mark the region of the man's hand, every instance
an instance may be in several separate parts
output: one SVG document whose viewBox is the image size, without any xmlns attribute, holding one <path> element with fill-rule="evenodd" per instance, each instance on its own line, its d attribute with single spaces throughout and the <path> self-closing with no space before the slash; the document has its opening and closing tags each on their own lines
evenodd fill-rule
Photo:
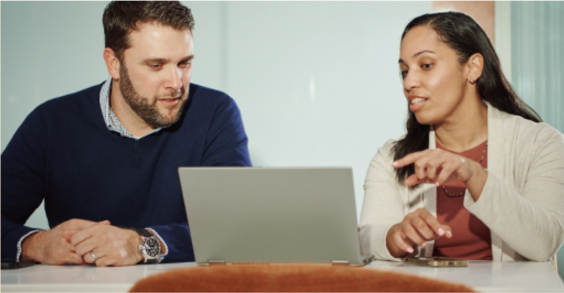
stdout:
<svg viewBox="0 0 564 293">
<path fill-rule="evenodd" d="M 98 266 L 122 266 L 135 265 L 144 259 L 139 250 L 139 246 L 141 242 L 141 238 L 136 231 L 128 229 L 124 229 L 109 225 L 97 225 L 75 232 L 69 239 L 71 244 L 76 247 L 76 254 L 80 256 L 87 263 L 94 263 Z"/>
<path fill-rule="evenodd" d="M 386 236 L 386 244 L 389 251 L 392 256 L 398 258 L 414 252 L 413 246 L 418 245 L 422 247 L 426 247 L 426 242 L 444 236 L 451 239 L 452 235 L 451 228 L 446 225 L 441 225 L 429 211 L 423 208 L 420 208 L 415 211 L 406 215 L 403 221 L 391 227 Z"/>
<path fill-rule="evenodd" d="M 95 222 L 77 219 L 72 219 L 60 224 L 52 229 L 38 232 L 31 235 L 25 239 L 22 244 L 22 251 L 21 258 L 33 259 L 35 261 L 53 265 L 69 263 L 82 264 L 84 263 L 82 256 L 76 253 L 76 247 L 68 240 L 76 231 L 95 226 L 105 226 L 109 225 L 109 221 Z"/>
</svg>

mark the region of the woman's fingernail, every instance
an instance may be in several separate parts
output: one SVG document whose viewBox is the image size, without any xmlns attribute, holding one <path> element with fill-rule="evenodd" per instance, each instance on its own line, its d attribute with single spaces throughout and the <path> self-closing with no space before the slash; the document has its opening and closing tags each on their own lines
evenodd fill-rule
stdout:
<svg viewBox="0 0 564 293">
<path fill-rule="evenodd" d="M 413 248 L 409 247 L 407 249 L 408 254 L 409 253 L 413 253 L 414 252 Z"/>
<path fill-rule="evenodd" d="M 447 231 L 446 234 L 449 238 L 453 236 L 452 235 L 451 231 Z"/>
<path fill-rule="evenodd" d="M 445 232 L 442 228 L 439 228 L 438 231 L 439 236 L 443 236 Z"/>
<path fill-rule="evenodd" d="M 395 161 L 391 164 L 394 166 L 395 166 L 399 163 L 396 161 Z"/>
<path fill-rule="evenodd" d="M 439 182 L 435 182 L 436 187 L 439 187 L 440 186 Z"/>
<path fill-rule="evenodd" d="M 425 247 L 427 246 L 426 243 L 427 242 L 423 242 L 420 246 L 424 248 Z"/>
</svg>

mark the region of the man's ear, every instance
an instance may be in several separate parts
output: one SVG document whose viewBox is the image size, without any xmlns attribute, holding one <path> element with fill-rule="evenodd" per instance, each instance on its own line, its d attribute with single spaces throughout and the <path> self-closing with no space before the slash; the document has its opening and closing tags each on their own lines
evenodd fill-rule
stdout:
<svg viewBox="0 0 564 293">
<path fill-rule="evenodd" d="M 483 71 L 484 63 L 484 59 L 482 55 L 478 53 L 476 53 L 469 57 L 467 64 L 468 74 L 468 79 L 470 80 L 477 81 L 481 76 Z"/>
<path fill-rule="evenodd" d="M 120 62 L 115 53 L 111 48 L 105 48 L 103 54 L 103 55 L 107 68 L 109 74 L 114 80 L 119 81 L 120 75 L 119 73 L 120 71 L 121 62 Z"/>
</svg>

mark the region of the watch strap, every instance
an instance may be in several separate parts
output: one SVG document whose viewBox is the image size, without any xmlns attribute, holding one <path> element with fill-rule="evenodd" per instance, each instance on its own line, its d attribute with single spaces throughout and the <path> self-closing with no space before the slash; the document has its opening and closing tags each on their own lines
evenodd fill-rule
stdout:
<svg viewBox="0 0 564 293">
<path fill-rule="evenodd" d="M 140 236 L 149 237 L 153 237 L 154 235 L 150 232 L 145 229 L 134 229 Z"/>
</svg>

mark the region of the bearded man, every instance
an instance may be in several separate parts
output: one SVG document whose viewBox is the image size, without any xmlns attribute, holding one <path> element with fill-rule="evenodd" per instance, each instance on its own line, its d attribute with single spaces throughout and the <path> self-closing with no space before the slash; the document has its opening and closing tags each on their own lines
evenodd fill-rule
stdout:
<svg viewBox="0 0 564 293">
<path fill-rule="evenodd" d="M 2 203 L 2 259 L 30 259 L 48 264 L 89 263 L 99 266 L 122 266 L 143 263 L 194 261 L 194 255 L 177 171 L 179 166 L 250 166 L 246 136 L 239 111 L 234 101 L 224 93 L 190 83 L 194 55 L 192 33 L 194 22 L 190 9 L 177 2 L 120 2 L 109 3 L 104 12 L 103 21 L 106 47 L 103 54 L 110 77 L 103 83 L 72 94 L 51 100 L 37 107 L 26 119 L 14 135 L 1 157 Z M 41 230 L 23 225 L 43 200 L 51 230 Z"/>
</svg>

